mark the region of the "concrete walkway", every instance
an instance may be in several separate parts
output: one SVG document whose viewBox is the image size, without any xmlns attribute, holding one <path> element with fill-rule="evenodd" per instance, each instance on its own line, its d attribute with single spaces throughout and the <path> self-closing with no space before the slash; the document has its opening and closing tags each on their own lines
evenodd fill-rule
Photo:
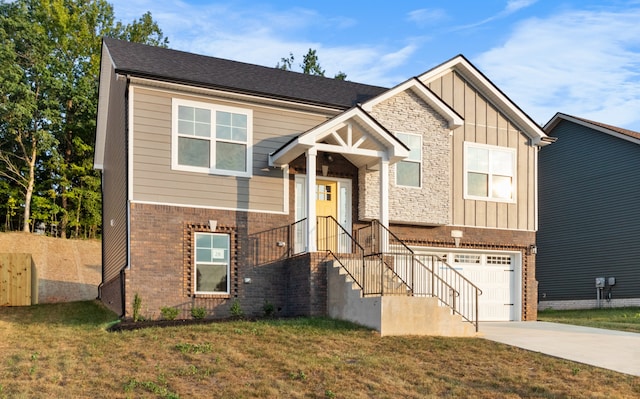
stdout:
<svg viewBox="0 0 640 399">
<path fill-rule="evenodd" d="M 565 359 L 636 376 L 640 376 L 640 334 L 546 322 L 486 322 L 480 324 L 479 332 L 482 338 Z"/>
</svg>

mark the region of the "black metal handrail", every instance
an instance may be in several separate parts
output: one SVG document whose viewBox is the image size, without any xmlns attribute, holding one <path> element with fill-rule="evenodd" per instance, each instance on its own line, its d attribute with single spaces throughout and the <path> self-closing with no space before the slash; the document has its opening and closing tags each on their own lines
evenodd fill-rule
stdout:
<svg viewBox="0 0 640 399">
<path fill-rule="evenodd" d="M 339 264 L 360 289 L 365 293 L 365 282 L 364 249 L 342 225 L 333 216 L 319 216 L 317 219 L 317 245 L 318 251 L 327 251 Z"/>
<path fill-rule="evenodd" d="M 365 250 L 365 256 L 377 256 L 384 260 L 393 271 L 402 278 L 412 296 L 432 296 L 438 298 L 440 303 L 452 309 L 454 313 L 460 314 L 462 318 L 470 322 L 478 329 L 478 296 L 482 293 L 480 289 L 460 273 L 437 256 L 433 255 L 419 256 L 392 232 L 378 221 L 374 219 L 371 224 L 355 231 L 358 242 L 362 243 Z M 428 259 L 429 266 L 418 258 Z"/>
</svg>

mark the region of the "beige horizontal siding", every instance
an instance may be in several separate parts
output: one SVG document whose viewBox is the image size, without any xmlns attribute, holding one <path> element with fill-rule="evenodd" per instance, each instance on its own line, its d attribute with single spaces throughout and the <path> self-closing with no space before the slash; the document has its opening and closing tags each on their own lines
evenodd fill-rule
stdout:
<svg viewBox="0 0 640 399">
<path fill-rule="evenodd" d="M 112 66 L 110 72 L 112 74 L 109 103 L 109 114 L 107 122 L 107 135 L 105 145 L 105 153 L 103 169 L 103 236 L 103 283 L 108 282 L 119 276 L 119 272 L 127 265 L 127 244 L 128 240 L 127 233 L 127 168 L 126 143 L 126 83 L 115 78 L 115 73 Z"/>
<path fill-rule="evenodd" d="M 279 148 L 292 138 L 327 119 L 325 115 L 311 114 L 219 99 L 204 99 L 200 96 L 178 95 L 165 91 L 140 87 L 134 87 L 133 176 L 133 201 L 152 202 L 191 206 L 275 212 L 282 212 L 286 209 L 284 201 L 285 183 L 282 170 L 268 168 L 268 154 Z M 252 145 L 253 169 L 251 178 L 217 175 L 171 170 L 171 108 L 172 97 L 249 109 L 253 110 L 253 141 Z"/>
<path fill-rule="evenodd" d="M 479 92 L 472 86 L 466 83 L 460 75 L 451 72 L 430 83 L 429 87 L 457 112 L 464 117 L 465 124 L 454 131 L 451 166 L 452 176 L 452 224 L 479 227 L 526 230 L 535 231 L 535 147 L 531 146 L 528 138 L 515 126 Z M 470 200 L 464 200 L 464 182 L 463 157 L 465 141 L 512 148 L 516 150 L 517 158 L 516 183 L 516 203 Z"/>
</svg>

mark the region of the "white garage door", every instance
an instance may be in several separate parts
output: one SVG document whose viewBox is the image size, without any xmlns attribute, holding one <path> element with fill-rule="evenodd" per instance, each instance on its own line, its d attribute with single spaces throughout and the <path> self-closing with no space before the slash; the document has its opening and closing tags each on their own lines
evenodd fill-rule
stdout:
<svg viewBox="0 0 640 399">
<path fill-rule="evenodd" d="M 474 253 L 470 252 L 458 253 L 435 253 L 482 290 L 482 294 L 479 298 L 478 305 L 479 321 L 504 321 L 519 320 L 519 294 L 515 293 L 520 289 L 517 280 L 518 271 L 516 265 L 517 258 L 514 254 L 504 253 Z"/>
</svg>

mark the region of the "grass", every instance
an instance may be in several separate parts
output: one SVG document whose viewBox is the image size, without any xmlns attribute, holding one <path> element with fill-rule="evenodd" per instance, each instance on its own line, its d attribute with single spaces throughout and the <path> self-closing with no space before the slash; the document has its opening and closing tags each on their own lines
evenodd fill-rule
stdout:
<svg viewBox="0 0 640 399">
<path fill-rule="evenodd" d="M 553 322 L 616 330 L 634 332 L 640 333 L 640 307 L 629 307 L 625 308 L 607 308 L 583 310 L 546 310 L 538 312 L 538 321 L 544 321 Z"/>
<path fill-rule="evenodd" d="M 380 337 L 374 332 L 348 323 L 321 318 L 229 322 L 165 328 L 152 328 L 114 333 L 107 332 L 105 328 L 117 318 L 94 301 L 65 304 L 0 309 L 0 398 L 79 398 L 98 397 L 121 398 L 192 398 L 205 397 L 228 398 L 458 398 L 627 398 L 640 396 L 640 378 L 559 359 L 476 338 L 402 337 Z"/>
</svg>

